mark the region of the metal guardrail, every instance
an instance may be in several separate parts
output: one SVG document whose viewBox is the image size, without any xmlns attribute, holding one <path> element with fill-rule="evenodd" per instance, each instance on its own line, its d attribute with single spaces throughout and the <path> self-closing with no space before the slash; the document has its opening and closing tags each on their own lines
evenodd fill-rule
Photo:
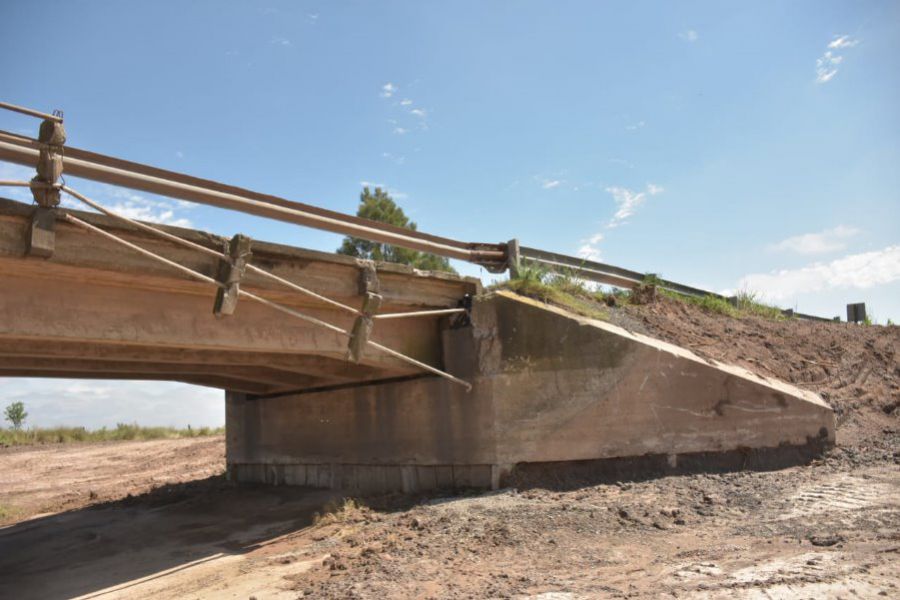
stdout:
<svg viewBox="0 0 900 600">
<path fill-rule="evenodd" d="M 509 244 L 510 264 L 520 264 L 524 261 L 544 266 L 549 270 L 558 272 L 562 271 L 575 277 L 606 285 L 631 289 L 646 282 L 648 277 L 654 277 L 654 284 L 663 289 L 687 296 L 700 297 L 710 296 L 736 304 L 736 297 L 729 297 L 710 291 L 657 277 L 652 274 L 643 273 L 603 263 L 519 245 L 517 240 L 512 240 Z M 782 314 L 788 317 L 825 322 L 831 322 L 831 319 L 796 312 L 790 309 L 781 309 Z M 511 272 L 516 268 L 511 266 Z"/>
<path fill-rule="evenodd" d="M 245 189 L 116 158 L 68 146 L 62 151 L 65 140 L 61 111 L 50 114 L 1 102 L 0 108 L 44 119 L 39 140 L 0 130 L 0 160 L 31 166 L 49 164 L 54 151 L 59 154 L 57 169 L 74 175 L 101 182 L 206 204 L 394 245 L 479 264 L 492 273 L 503 273 L 508 267 L 512 275 L 521 260 L 544 265 L 553 270 L 566 270 L 578 277 L 599 283 L 630 289 L 643 283 L 649 275 L 611 265 L 519 245 L 516 239 L 505 244 L 464 242 L 369 220 Z M 698 297 L 709 296 L 734 301 L 714 292 L 658 278 L 655 285 L 676 293 Z M 785 315 L 809 320 L 828 321 L 833 320 L 783 309 Z M 56 124 L 57 128 L 47 128 L 46 132 L 58 131 L 62 139 L 51 143 L 46 140 L 45 126 Z M 43 190 L 40 185 L 32 190 Z"/>
</svg>

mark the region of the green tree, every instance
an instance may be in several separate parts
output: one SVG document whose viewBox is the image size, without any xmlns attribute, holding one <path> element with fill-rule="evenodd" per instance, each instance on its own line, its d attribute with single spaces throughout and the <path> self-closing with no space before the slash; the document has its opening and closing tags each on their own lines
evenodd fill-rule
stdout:
<svg viewBox="0 0 900 600">
<path fill-rule="evenodd" d="M 447 258 L 413 250 L 354 237 L 346 236 L 337 252 L 341 254 L 377 261 L 392 262 L 410 265 L 418 269 L 437 271 L 455 272 Z M 415 222 L 410 221 L 403 211 L 385 191 L 377 187 L 371 192 L 368 186 L 363 188 L 356 216 L 416 231 L 417 226 Z"/>
<path fill-rule="evenodd" d="M 5 410 L 5 419 L 11 423 L 14 430 L 19 430 L 29 414 L 25 411 L 24 402 L 18 401 L 8 405 Z"/>
</svg>

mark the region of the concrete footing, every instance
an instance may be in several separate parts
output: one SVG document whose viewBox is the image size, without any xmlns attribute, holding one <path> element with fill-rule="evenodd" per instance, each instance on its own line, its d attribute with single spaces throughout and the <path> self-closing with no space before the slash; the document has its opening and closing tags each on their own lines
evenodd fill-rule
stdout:
<svg viewBox="0 0 900 600">
<path fill-rule="evenodd" d="M 669 473 L 707 463 L 713 469 L 719 463 L 746 468 L 748 457 L 763 466 L 811 456 L 834 442 L 834 415 L 817 395 L 736 367 L 702 359 L 678 347 L 603 322 L 580 317 L 502 292 L 479 298 L 474 304 L 471 327 L 443 330 L 443 356 L 446 369 L 474 383 L 471 393 L 445 380 L 426 377 L 265 397 L 227 393 L 227 461 L 232 480 L 336 488 L 362 493 L 499 486 L 553 470 L 589 465 L 598 472 L 612 465 L 632 464 L 629 478 L 644 472 Z"/>
</svg>

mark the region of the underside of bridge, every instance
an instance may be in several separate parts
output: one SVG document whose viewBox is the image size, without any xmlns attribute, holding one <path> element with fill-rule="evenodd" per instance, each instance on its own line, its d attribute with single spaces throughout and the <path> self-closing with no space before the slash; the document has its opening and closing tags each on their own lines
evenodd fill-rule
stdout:
<svg viewBox="0 0 900 600">
<path fill-rule="evenodd" d="M 212 312 L 215 287 L 194 281 L 169 267 L 63 221 L 56 223 L 55 249 L 48 259 L 27 256 L 32 207 L 0 199 L 0 376 L 167 379 L 226 389 L 227 463 L 233 480 L 347 488 L 358 492 L 500 485 L 532 467 L 554 468 L 562 463 L 643 458 L 669 469 L 709 456 L 739 461 L 808 457 L 834 442 L 834 413 L 818 396 L 787 384 L 697 356 L 684 349 L 598 321 L 579 317 L 505 292 L 482 294 L 478 281 L 387 264 L 375 265 L 383 313 L 456 307 L 467 294 L 474 297 L 469 314 L 378 320 L 371 338 L 396 351 L 470 382 L 472 390 L 370 347 L 358 363 L 347 361 L 348 337 L 242 299 L 233 315 L 217 319 Z M 251 262 L 287 280 L 354 307 L 362 307 L 371 272 L 370 264 L 346 257 L 254 241 Z M 83 220 L 210 277 L 217 275 L 218 261 L 97 214 L 76 213 Z M 355 317 L 315 298 L 278 287 L 248 272 L 240 287 L 350 331 Z M 220 250 L 226 240 L 194 230 L 165 228 L 182 238 Z"/>
</svg>

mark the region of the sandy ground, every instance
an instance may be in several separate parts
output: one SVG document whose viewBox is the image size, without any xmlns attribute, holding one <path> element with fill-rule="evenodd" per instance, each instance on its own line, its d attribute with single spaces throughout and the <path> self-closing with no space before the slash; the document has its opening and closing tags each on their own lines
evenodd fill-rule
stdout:
<svg viewBox="0 0 900 600">
<path fill-rule="evenodd" d="M 776 471 L 689 475 L 646 480 L 599 483 L 561 474 L 534 487 L 448 497 L 379 497 L 345 505 L 334 492 L 295 488 L 233 487 L 222 478 L 224 447 L 221 438 L 0 449 L 0 515 L 0 598 L 485 598 L 539 598 L 545 600 L 634 597 L 747 598 L 900 598 L 900 357 L 897 353 L 900 329 L 724 318 L 665 301 L 613 312 L 613 321 L 687 346 L 702 354 L 793 382 L 823 394 L 839 413 L 838 447 L 813 464 Z"/>
<path fill-rule="evenodd" d="M 0 597 L 7 598 L 473 598 L 542 598 L 546 600 L 607 597 L 810 598 L 900 597 L 900 479 L 897 465 L 879 459 L 861 465 L 838 453 L 816 464 L 778 471 L 686 476 L 598 485 L 570 482 L 563 488 L 510 490 L 453 497 L 388 497 L 367 499 L 368 507 L 342 509 L 335 493 L 297 488 L 234 488 L 217 475 L 143 491 L 162 476 L 175 480 L 221 467 L 222 439 L 75 445 L 0 452 L 0 472 L 34 482 L 4 493 L 4 502 L 23 507 L 68 506 L 74 493 L 86 506 L 23 520 L 0 529 Z M 52 475 L 71 472 L 73 464 L 98 456 L 116 456 L 78 474 L 93 483 L 87 487 L 66 475 L 61 486 L 46 485 Z M 83 492 L 92 486 L 122 499 L 97 502 Z M 315 523 L 315 512 L 328 515 Z"/>
</svg>

